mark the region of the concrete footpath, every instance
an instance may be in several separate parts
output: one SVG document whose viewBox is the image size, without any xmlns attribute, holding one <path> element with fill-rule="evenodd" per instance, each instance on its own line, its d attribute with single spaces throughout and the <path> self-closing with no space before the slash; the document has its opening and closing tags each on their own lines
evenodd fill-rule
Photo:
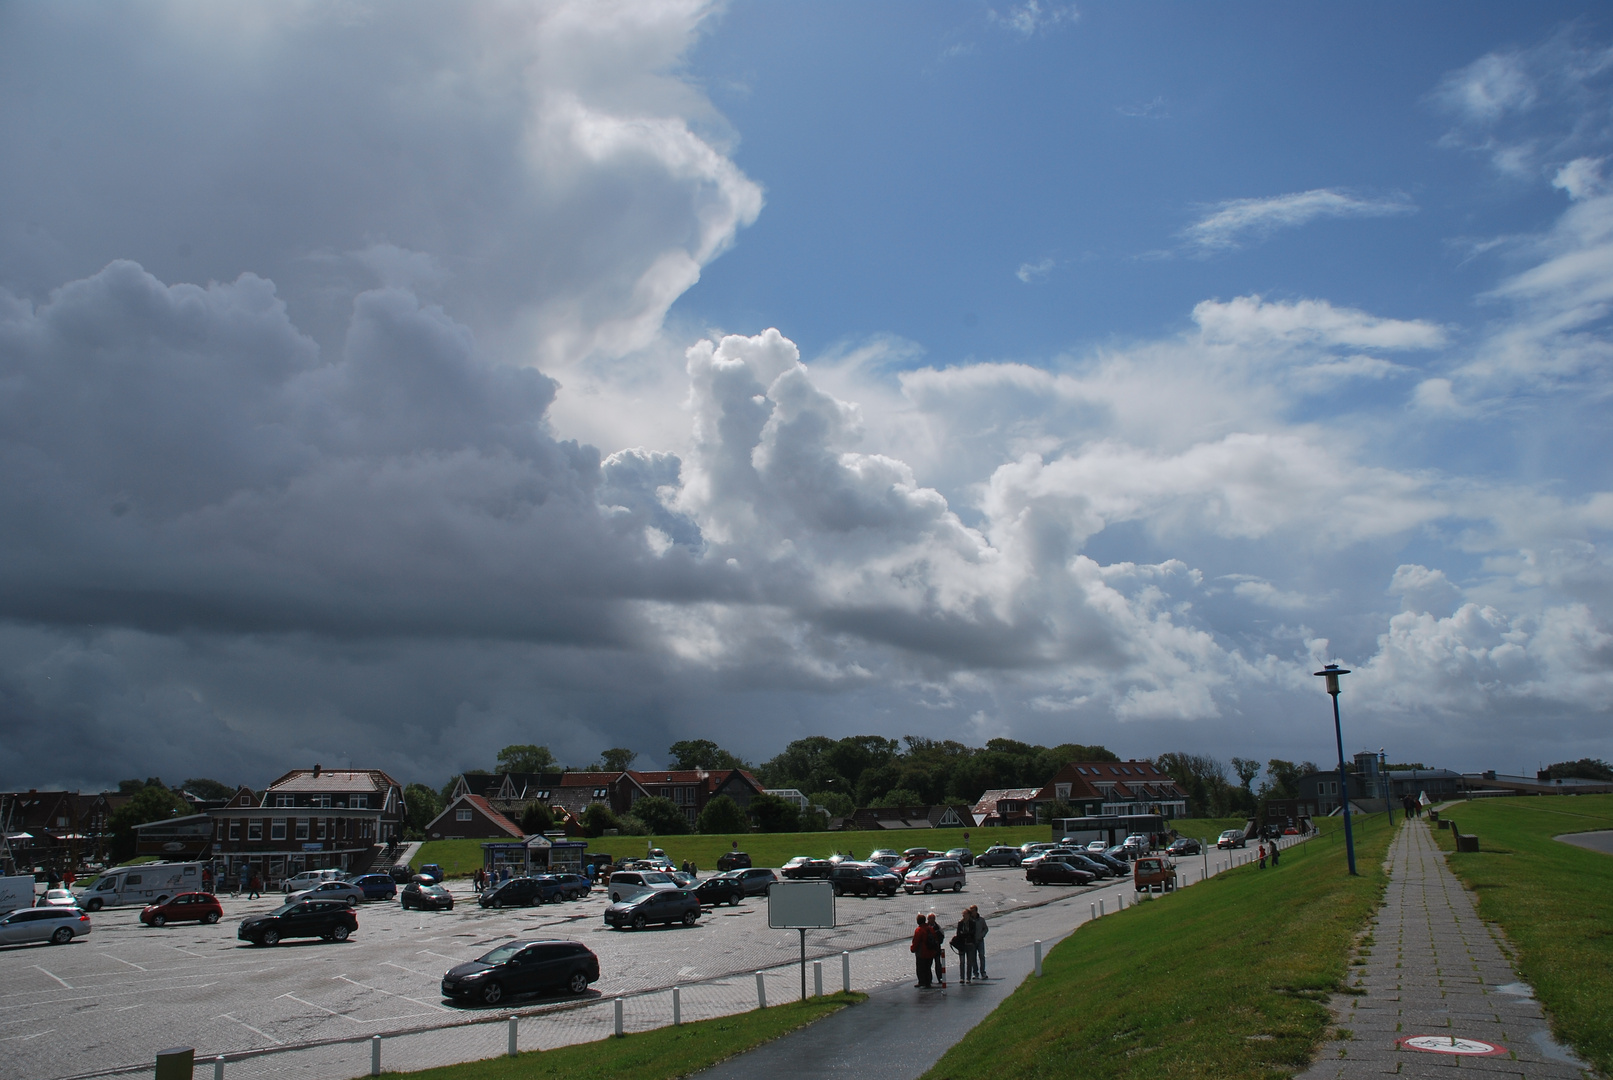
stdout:
<svg viewBox="0 0 1613 1080">
<path fill-rule="evenodd" d="M 1371 944 L 1361 951 L 1366 966 L 1354 968 L 1359 995 L 1338 995 L 1331 1003 L 1343 1038 L 1327 1044 L 1300 1080 L 1357 1080 L 1389 1074 L 1405 1077 L 1449 1077 L 1452 1068 L 1533 1080 L 1579 1080 L 1594 1074 L 1551 1037 L 1548 1022 L 1530 987 L 1519 979 L 1498 936 L 1478 918 L 1471 896 L 1452 874 L 1425 821 L 1416 819 L 1403 826 L 1389 849 L 1390 879 L 1384 904 L 1373 920 Z"/>
</svg>

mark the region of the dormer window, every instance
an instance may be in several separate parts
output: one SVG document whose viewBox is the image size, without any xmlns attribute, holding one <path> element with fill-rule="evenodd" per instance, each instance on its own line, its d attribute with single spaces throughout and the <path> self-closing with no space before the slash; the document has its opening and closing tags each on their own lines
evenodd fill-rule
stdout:
<svg viewBox="0 0 1613 1080">
<path fill-rule="evenodd" d="M 608 797 L 608 788 L 604 787 L 597 787 L 593 789 L 593 798 L 598 799 L 604 799 Z"/>
</svg>

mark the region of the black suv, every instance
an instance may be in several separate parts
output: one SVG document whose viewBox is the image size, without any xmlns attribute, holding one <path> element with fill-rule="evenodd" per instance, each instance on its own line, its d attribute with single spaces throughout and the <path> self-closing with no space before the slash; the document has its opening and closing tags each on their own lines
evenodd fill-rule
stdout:
<svg viewBox="0 0 1613 1080">
<path fill-rule="evenodd" d="M 723 902 L 736 907 L 746 895 L 744 884 L 741 880 L 742 871 L 734 871 L 713 876 L 699 883 L 694 892 L 697 898 L 703 903 L 714 906 Z"/>
<path fill-rule="evenodd" d="M 680 924 L 694 927 L 701 914 L 701 903 L 694 893 L 682 890 L 660 890 L 609 905 L 604 912 L 604 923 L 616 927 L 630 927 L 635 930 L 643 930 L 649 923 Z"/>
<path fill-rule="evenodd" d="M 557 881 L 550 876 L 514 878 L 488 889 L 481 894 L 478 902 L 482 908 L 496 908 L 533 905 L 558 898 L 562 891 Z"/>
<path fill-rule="evenodd" d="M 585 993 L 590 983 L 599 980 L 600 972 L 597 956 L 581 943 L 559 940 L 532 941 L 516 940 L 501 946 L 474 961 L 457 965 L 444 974 L 441 984 L 442 996 L 457 999 L 469 999 L 493 1006 L 511 995 L 561 988 L 573 994 Z"/>
<path fill-rule="evenodd" d="M 817 859 L 798 857 L 787 862 L 781 872 L 784 878 L 795 880 L 820 880 L 828 878 L 835 865 L 826 859 Z"/>
<path fill-rule="evenodd" d="M 722 854 L 717 861 L 717 870 L 722 871 L 750 868 L 752 864 L 751 858 L 747 853 L 740 851 L 730 851 Z"/>
<path fill-rule="evenodd" d="M 283 905 L 264 915 L 253 916 L 243 920 L 238 929 L 238 939 L 265 946 L 273 946 L 283 939 L 319 937 L 329 941 L 344 941 L 359 927 L 353 908 L 346 901 L 304 900 Z"/>
<path fill-rule="evenodd" d="M 899 886 L 899 880 L 893 873 L 873 870 L 866 866 L 841 864 L 832 869 L 828 877 L 837 896 L 849 894 L 864 896 L 894 896 Z"/>
<path fill-rule="evenodd" d="M 975 857 L 974 865 L 981 868 L 1019 866 L 1024 858 L 1018 848 L 998 845 L 990 848 L 980 855 Z"/>
</svg>

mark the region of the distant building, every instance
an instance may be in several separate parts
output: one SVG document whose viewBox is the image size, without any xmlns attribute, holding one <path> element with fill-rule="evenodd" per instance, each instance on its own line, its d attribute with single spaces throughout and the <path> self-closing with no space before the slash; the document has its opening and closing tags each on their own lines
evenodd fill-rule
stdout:
<svg viewBox="0 0 1613 1080">
<path fill-rule="evenodd" d="M 517 822 L 529 805 L 547 805 L 559 825 L 574 834 L 590 804 L 603 804 L 616 814 L 631 813 L 634 802 L 652 796 L 667 798 L 683 811 L 691 827 L 710 800 L 718 795 L 728 795 L 743 809 L 763 788 L 747 770 L 700 770 L 568 772 L 533 774 L 467 774 L 458 778 L 452 796 L 476 795 L 486 799 L 492 809 Z"/>
<path fill-rule="evenodd" d="M 425 832 L 427 839 L 524 839 L 524 833 L 517 824 L 491 806 L 487 799 L 477 795 L 463 794 L 452 800 L 447 808 L 426 826 Z"/>
<path fill-rule="evenodd" d="M 863 830 L 903 830 L 966 827 L 972 822 L 969 807 L 963 805 L 938 805 L 873 808 L 860 808 L 855 811 L 847 828 Z"/>
<path fill-rule="evenodd" d="M 789 789 L 763 789 L 764 793 L 775 796 L 795 806 L 800 812 L 806 812 L 811 805 L 810 801 L 807 796 L 797 789 L 791 788 Z"/>
<path fill-rule="evenodd" d="M 1072 762 L 1063 767 L 1035 795 L 1032 802 L 1038 806 L 1061 802 L 1070 806 L 1076 816 L 1097 817 L 1159 816 L 1168 819 L 1187 816 L 1187 795 L 1172 778 L 1148 761 L 1129 760 L 1122 762 Z"/>
<path fill-rule="evenodd" d="M 996 789 L 985 791 L 971 809 L 971 819 L 975 825 L 985 827 L 1033 825 L 1037 823 L 1034 801 L 1040 788 Z"/>
<path fill-rule="evenodd" d="M 1476 774 L 1462 774 L 1461 786 L 1464 791 L 1504 791 L 1522 794 L 1590 794 L 1613 793 L 1613 784 L 1606 781 L 1578 778 L 1551 779 L 1542 770 L 1532 777 L 1519 775 L 1498 774 L 1494 769 Z"/>
</svg>

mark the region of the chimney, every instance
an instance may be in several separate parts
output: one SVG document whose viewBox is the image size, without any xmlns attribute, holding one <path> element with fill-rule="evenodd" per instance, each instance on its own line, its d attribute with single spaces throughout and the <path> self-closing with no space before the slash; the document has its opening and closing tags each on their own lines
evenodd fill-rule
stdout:
<svg viewBox="0 0 1613 1080">
<path fill-rule="evenodd" d="M 320 764 L 316 763 L 313 770 L 313 777 L 317 778 L 320 776 L 322 767 Z"/>
</svg>

